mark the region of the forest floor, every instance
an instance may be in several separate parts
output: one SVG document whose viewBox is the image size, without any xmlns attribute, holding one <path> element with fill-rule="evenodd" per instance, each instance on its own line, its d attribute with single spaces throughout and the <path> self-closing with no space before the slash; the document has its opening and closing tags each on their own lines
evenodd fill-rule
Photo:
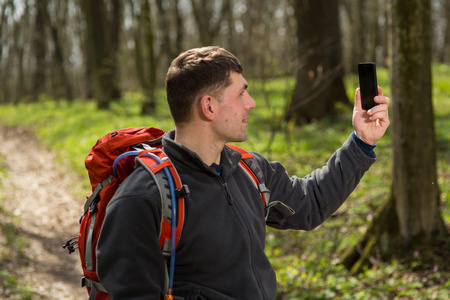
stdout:
<svg viewBox="0 0 450 300">
<path fill-rule="evenodd" d="M 29 293 L 28 299 L 87 299 L 86 290 L 79 285 L 82 272 L 79 260 L 78 251 L 70 255 L 62 246 L 68 239 L 78 234 L 79 226 L 78 220 L 81 214 L 83 202 L 80 194 L 81 180 L 56 162 L 53 153 L 41 145 L 33 134 L 21 128 L 10 128 L 0 127 L 0 139 L 1 143 L 0 152 L 0 207 L 1 211 L 0 222 L 0 272 L 0 279 L 8 273 L 12 272 L 17 279 L 19 285 L 25 286 Z M 4 228 L 11 228 L 19 235 L 26 245 L 19 250 L 17 244 L 8 249 L 9 242 L 5 241 Z M 0 299 L 23 299 L 4 282 L 0 284 Z"/>
</svg>

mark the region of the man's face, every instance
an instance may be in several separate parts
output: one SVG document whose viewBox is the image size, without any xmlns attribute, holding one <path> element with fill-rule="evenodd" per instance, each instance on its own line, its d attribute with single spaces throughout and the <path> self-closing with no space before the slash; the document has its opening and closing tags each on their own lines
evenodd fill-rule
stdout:
<svg viewBox="0 0 450 300">
<path fill-rule="evenodd" d="M 247 83 L 242 74 L 231 72 L 230 77 L 232 83 L 224 91 L 222 95 L 218 100 L 218 117 L 215 126 L 216 137 L 223 142 L 240 142 L 245 141 L 247 137 L 246 128 L 248 124 L 249 111 L 255 107 L 255 103 L 247 91 Z"/>
</svg>

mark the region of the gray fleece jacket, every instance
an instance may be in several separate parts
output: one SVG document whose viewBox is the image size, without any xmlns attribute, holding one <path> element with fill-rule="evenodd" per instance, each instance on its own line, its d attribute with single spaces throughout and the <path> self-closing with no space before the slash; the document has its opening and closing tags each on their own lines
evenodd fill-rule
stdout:
<svg viewBox="0 0 450 300">
<path fill-rule="evenodd" d="M 374 153 L 370 158 L 363 152 L 351 137 L 334 153 L 325 166 L 302 178 L 288 175 L 284 167 L 278 162 L 269 162 L 260 154 L 251 152 L 261 167 L 267 186 L 271 192 L 271 201 L 280 201 L 296 212 L 291 216 L 286 209 L 279 205 L 271 209 L 266 222 L 264 218 L 264 206 L 257 188 L 242 168 L 237 167 L 241 155 L 227 146 L 222 150 L 222 171 L 221 176 L 211 167 L 204 164 L 196 154 L 173 141 L 169 133 L 163 140 L 164 150 L 175 166 L 183 183 L 189 185 L 190 195 L 185 200 L 185 220 L 182 236 L 177 247 L 174 283 L 174 294 L 182 299 L 274 299 L 276 295 L 276 276 L 265 252 L 266 225 L 280 229 L 312 230 L 335 212 L 347 198 L 376 158 Z M 164 261 L 158 241 L 161 218 L 161 202 L 151 177 L 143 168 L 138 168 L 122 184 L 109 204 L 97 248 L 97 269 L 100 280 L 109 292 L 112 299 L 163 299 L 165 272 Z"/>
</svg>

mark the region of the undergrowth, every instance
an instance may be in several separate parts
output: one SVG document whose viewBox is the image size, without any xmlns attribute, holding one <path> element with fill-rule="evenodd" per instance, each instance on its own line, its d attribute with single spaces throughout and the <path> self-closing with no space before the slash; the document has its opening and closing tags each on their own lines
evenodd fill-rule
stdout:
<svg viewBox="0 0 450 300">
<path fill-rule="evenodd" d="M 389 129 L 386 136 L 377 142 L 376 152 L 378 159 L 345 204 L 333 216 L 317 229 L 311 232 L 279 231 L 268 229 L 266 251 L 276 271 L 279 285 L 278 299 L 449 299 L 450 278 L 448 265 L 428 265 L 422 261 L 420 253 L 415 253 L 415 263 L 407 266 L 396 260 L 389 262 L 378 261 L 358 275 L 350 276 L 340 262 L 340 258 L 345 250 L 354 245 L 361 237 L 377 209 L 386 201 L 389 194 L 391 181 L 392 153 Z M 125 127 L 152 126 L 168 130 L 174 127 L 163 92 L 159 92 L 156 116 L 139 116 L 142 99 L 140 93 L 128 93 L 119 101 L 114 103 L 110 111 L 98 111 L 95 103 L 80 99 L 70 102 L 66 100 L 54 100 L 42 95 L 39 102 L 31 104 L 2 105 L 0 111 L 0 126 L 25 126 L 33 129 L 42 141 L 58 153 L 58 159 L 68 164 L 70 168 L 85 178 L 86 195 L 90 191 L 86 172 L 84 168 L 84 158 L 97 139 L 108 132 Z M 281 161 L 291 175 L 303 176 L 324 165 L 333 152 L 345 141 L 352 132 L 351 118 L 352 110 L 347 107 L 337 107 L 337 114 L 298 128 L 283 121 L 284 108 L 294 83 L 292 79 L 282 78 L 264 82 L 249 80 L 249 91 L 258 106 L 252 111 L 248 131 L 249 138 L 241 147 L 263 153 L 268 159 Z M 441 209 L 446 224 L 450 225 L 450 100 L 450 66 L 436 65 L 434 69 L 433 89 L 435 112 L 435 123 L 438 153 L 438 172 L 442 203 Z M 387 71 L 379 68 L 378 81 L 386 96 L 390 95 Z M 352 101 L 359 79 L 349 75 L 346 79 L 347 93 Z M 83 202 L 80 198 L 80 209 Z"/>
</svg>

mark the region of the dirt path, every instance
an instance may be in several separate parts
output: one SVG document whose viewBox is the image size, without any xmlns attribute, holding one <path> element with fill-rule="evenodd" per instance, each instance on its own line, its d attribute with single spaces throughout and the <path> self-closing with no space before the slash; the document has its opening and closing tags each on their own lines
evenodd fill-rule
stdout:
<svg viewBox="0 0 450 300">
<path fill-rule="evenodd" d="M 31 260 L 24 269 L 20 269 L 20 277 L 31 284 L 30 289 L 37 293 L 33 299 L 87 299 L 87 292 L 79 286 L 81 271 L 77 252 L 70 255 L 61 247 L 69 237 L 76 236 L 79 228 L 78 221 L 83 203 L 81 193 L 76 195 L 75 190 L 80 191 L 80 180 L 75 176 L 64 171 L 62 167 L 58 167 L 51 152 L 40 144 L 33 135 L 20 128 L 0 128 L 0 156 L 5 157 L 7 177 L 3 179 L 4 196 L 6 209 L 19 218 L 18 229 L 27 236 L 30 246 L 26 256 Z"/>
</svg>

